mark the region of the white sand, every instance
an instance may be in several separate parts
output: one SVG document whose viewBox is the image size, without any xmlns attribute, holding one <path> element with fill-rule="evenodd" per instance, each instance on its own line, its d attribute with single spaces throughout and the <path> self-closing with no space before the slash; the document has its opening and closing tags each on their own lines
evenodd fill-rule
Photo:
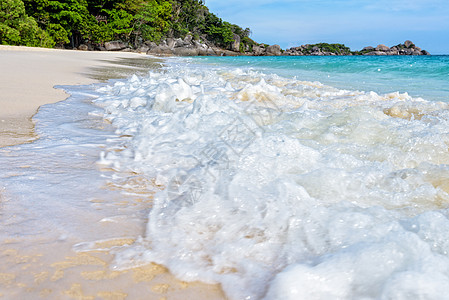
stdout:
<svg viewBox="0 0 449 300">
<path fill-rule="evenodd" d="M 87 76 L 91 68 L 112 65 L 109 61 L 121 58 L 136 58 L 143 57 L 143 54 L 122 52 L 94 52 L 37 48 L 10 46 L 0 45 L 0 147 L 34 140 L 33 125 L 30 119 L 41 105 L 63 100 L 68 96 L 63 90 L 53 88 L 57 85 L 70 85 L 89 84 L 96 81 Z"/>
</svg>

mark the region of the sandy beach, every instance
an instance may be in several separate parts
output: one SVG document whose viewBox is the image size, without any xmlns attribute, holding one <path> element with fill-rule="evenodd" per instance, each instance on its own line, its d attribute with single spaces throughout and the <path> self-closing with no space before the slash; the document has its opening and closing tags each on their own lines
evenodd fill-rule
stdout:
<svg viewBox="0 0 449 300">
<path fill-rule="evenodd" d="M 31 118 L 41 105 L 63 100 L 68 96 L 63 90 L 54 88 L 55 85 L 77 85 L 90 84 L 97 81 L 92 75 L 95 69 L 118 66 L 112 63 L 115 59 L 142 58 L 142 54 L 121 52 L 91 52 L 11 46 L 0 45 L 0 64 L 1 68 L 0 77 L 0 147 L 31 141 L 36 138 L 33 132 L 33 125 Z"/>
<path fill-rule="evenodd" d="M 74 243 L 81 241 L 70 237 L 61 239 L 56 233 L 49 232 L 34 236 L 15 234 L 1 240 L 0 251 L 0 299 L 184 299 L 225 299 L 220 286 L 201 283 L 187 283 L 176 279 L 163 266 L 148 264 L 125 270 L 113 270 L 110 265 L 115 256 L 108 250 L 134 242 L 132 238 L 106 239 L 96 246 L 104 250 L 97 250 L 77 252 L 73 250 Z M 57 85 L 82 85 L 94 83 L 100 80 L 140 71 L 146 67 L 141 68 L 134 63 L 124 64 L 124 60 L 142 60 L 143 65 L 149 57 L 136 53 L 112 52 L 89 52 L 5 46 L 0 46 L 0 150 L 7 156 L 11 154 L 6 146 L 33 142 L 38 138 L 34 132 L 33 116 L 42 105 L 65 100 L 68 95 L 62 90 L 53 87 Z M 26 208 L 23 215 L 19 206 L 0 182 L 0 206 L 3 217 L 2 224 L 6 224 L 9 230 L 16 228 L 18 232 L 26 227 L 27 217 L 34 214 Z M 121 197 L 118 190 L 114 205 L 121 207 L 129 200 L 126 196 Z M 108 227 L 101 230 L 115 233 L 126 230 L 116 227 Z M 89 200 L 94 205 L 101 205 L 106 199 Z M 22 168 L 31 168 L 32 163 L 24 161 Z M 80 222 L 86 222 L 87 216 L 79 216 Z M 139 224 L 134 231 L 139 232 L 143 230 Z M 11 169 L 11 176 L 17 176 L 16 170 Z"/>
</svg>

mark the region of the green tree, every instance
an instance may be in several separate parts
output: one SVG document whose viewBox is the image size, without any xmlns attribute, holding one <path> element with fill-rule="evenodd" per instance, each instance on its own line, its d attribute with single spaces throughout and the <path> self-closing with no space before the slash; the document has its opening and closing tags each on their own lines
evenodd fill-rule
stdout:
<svg viewBox="0 0 449 300">
<path fill-rule="evenodd" d="M 135 26 L 135 33 L 141 36 L 143 39 L 153 41 L 159 41 L 165 36 L 172 26 L 170 19 L 172 15 L 172 6 L 169 1 L 165 1 L 149 0 L 144 3 L 136 14 L 134 28 Z"/>
<path fill-rule="evenodd" d="M 213 13 L 209 13 L 206 18 L 205 30 L 204 30 L 208 37 L 208 39 L 221 46 L 226 47 L 233 41 L 234 41 L 232 28 L 232 24 L 227 22 L 223 22 L 221 18 L 219 18 L 215 15 Z"/>
<path fill-rule="evenodd" d="M 97 25 L 95 19 L 89 12 L 87 7 L 88 5 L 86 0 L 64 0 L 60 1 L 52 0 L 26 0 L 24 1 L 27 12 L 36 19 L 40 27 L 47 31 L 56 43 L 60 45 L 66 44 L 75 38 L 78 39 L 89 38 L 91 34 L 93 24 Z"/>
<path fill-rule="evenodd" d="M 130 41 L 133 37 L 133 32 L 136 26 L 137 21 L 136 18 L 143 6 L 148 1 L 140 0 L 91 0 L 88 4 L 88 10 L 92 16 L 104 18 L 104 20 L 88 26 L 91 30 L 91 35 L 90 39 L 95 42 L 101 44 L 107 41 L 120 39 L 124 41 Z"/>
<path fill-rule="evenodd" d="M 158 42 L 164 38 L 171 37 L 184 37 L 189 33 L 196 39 L 206 39 L 222 47 L 229 47 L 236 33 L 240 38 L 242 51 L 256 43 L 249 38 L 250 30 L 225 22 L 210 12 L 202 0 L 1 0 L 2 4 L 14 9 L 4 10 L 3 14 L 19 14 L 20 10 L 15 9 L 16 6 L 21 8 L 21 26 L 12 25 L 7 22 L 1 22 L 0 27 L 3 36 L 8 36 L 9 43 L 28 43 L 36 36 L 41 37 L 50 36 L 55 43 L 61 46 L 71 44 L 74 48 L 81 43 L 88 42 L 102 44 L 108 41 L 120 39 L 137 47 L 144 40 L 148 40 Z M 28 35 L 23 34 L 19 32 L 35 32 Z M 23 10 L 23 4 L 25 4 L 25 14 Z M 37 32 L 37 26 L 42 29 Z"/>
<path fill-rule="evenodd" d="M 35 20 L 26 14 L 24 4 L 22 0 L 0 0 L 0 44 L 19 45 L 45 47 L 54 47 L 54 42 L 45 31 L 39 28 Z"/>
<path fill-rule="evenodd" d="M 203 1 L 193 0 L 172 0 L 172 18 L 171 16 L 173 26 L 171 31 L 171 35 L 183 37 L 189 32 L 195 34 L 200 34 L 204 31 L 205 27 L 206 19 L 209 12 L 208 8 L 203 4 Z"/>
<path fill-rule="evenodd" d="M 108 16 L 107 22 L 102 25 L 107 32 L 107 36 L 109 40 L 115 39 L 119 39 L 128 40 L 133 29 L 134 16 L 125 10 L 113 8 L 114 9 L 103 9 L 102 12 Z"/>
</svg>

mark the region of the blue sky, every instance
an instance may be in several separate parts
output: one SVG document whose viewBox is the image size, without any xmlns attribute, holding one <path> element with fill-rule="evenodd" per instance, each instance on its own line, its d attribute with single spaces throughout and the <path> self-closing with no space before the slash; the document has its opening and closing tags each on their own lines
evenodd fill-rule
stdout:
<svg viewBox="0 0 449 300">
<path fill-rule="evenodd" d="M 433 54 L 449 54 L 449 0 L 302 0 L 282 0 L 278 1 L 270 0 L 204 0 L 211 11 L 224 20 L 238 25 L 244 28 L 249 27 L 252 32 L 251 37 L 258 42 L 262 42 L 270 44 L 279 44 L 283 49 L 304 44 L 321 42 L 334 43 L 342 43 L 354 50 L 359 50 L 366 46 L 376 46 L 380 44 L 391 46 L 410 40 L 423 49 L 427 50 Z"/>
</svg>

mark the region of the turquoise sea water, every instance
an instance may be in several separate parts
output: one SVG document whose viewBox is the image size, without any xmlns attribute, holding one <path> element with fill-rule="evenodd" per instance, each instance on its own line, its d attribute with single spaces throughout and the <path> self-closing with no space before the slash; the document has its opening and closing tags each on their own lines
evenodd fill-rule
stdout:
<svg viewBox="0 0 449 300">
<path fill-rule="evenodd" d="M 166 188 L 155 194 L 144 237 L 140 242 L 117 254 L 116 264 L 118 268 L 143 259 L 165 265 L 180 279 L 219 282 L 229 299 L 406 299 L 435 299 L 449 292 L 449 243 L 446 235 L 449 224 L 449 61 L 447 56 L 432 57 L 209 57 L 168 59 L 165 72 L 133 77 L 99 91 L 101 96 L 94 102 L 105 109 L 105 117 L 123 136 L 131 136 L 123 152 L 104 151 L 102 164 L 141 174 Z"/>
<path fill-rule="evenodd" d="M 315 56 L 291 57 L 287 56 L 271 57 L 203 57 L 193 60 L 202 63 L 247 68 L 261 69 L 266 72 L 288 77 L 295 77 L 299 80 L 316 81 L 342 89 L 347 89 L 365 91 L 373 91 L 378 93 L 405 92 L 414 97 L 421 97 L 428 100 L 442 101 L 449 102 L 449 55 L 438 55 L 436 56 Z"/>
</svg>

